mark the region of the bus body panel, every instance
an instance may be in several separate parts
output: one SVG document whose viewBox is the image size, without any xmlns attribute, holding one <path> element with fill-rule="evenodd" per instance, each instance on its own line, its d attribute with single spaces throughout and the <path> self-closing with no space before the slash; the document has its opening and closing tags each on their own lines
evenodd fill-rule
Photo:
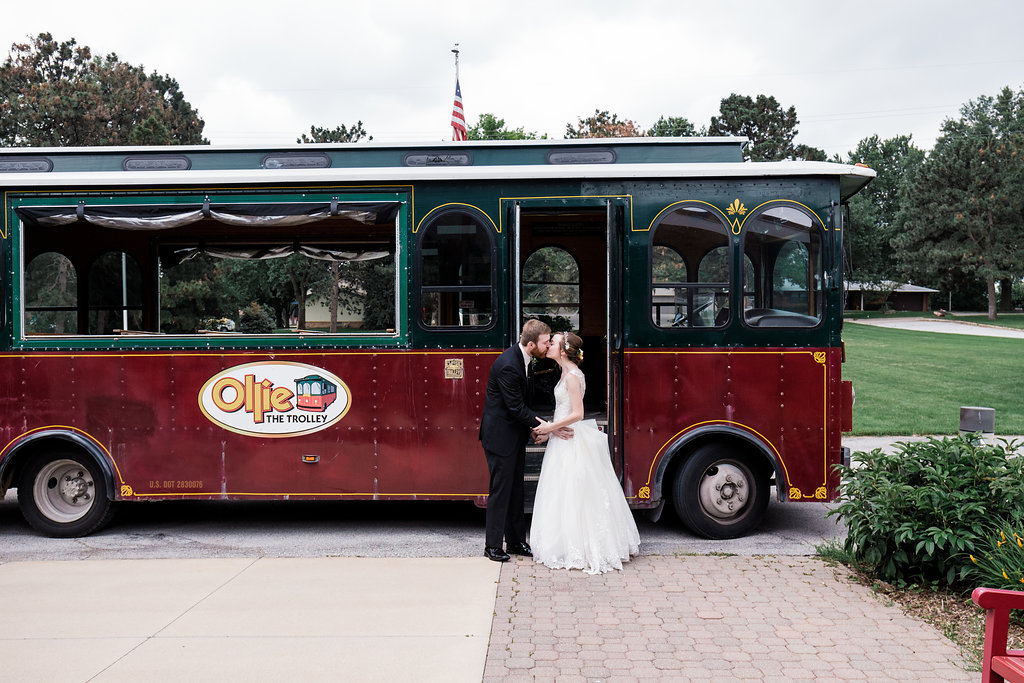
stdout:
<svg viewBox="0 0 1024 683">
<path fill-rule="evenodd" d="M 749 440 L 759 444 L 774 457 L 785 479 L 777 482 L 780 500 L 833 500 L 839 479 L 832 467 L 840 462 L 839 411 L 832 407 L 831 395 L 838 390 L 840 354 L 838 349 L 729 349 L 633 351 L 626 353 L 624 448 L 627 453 L 626 491 L 638 508 L 657 504 L 660 492 L 665 495 L 657 474 L 664 471 L 664 460 L 673 456 L 673 444 L 686 440 L 688 434 L 699 429 L 703 434 L 745 432 Z"/>
<path fill-rule="evenodd" d="M 4 456 L 8 456 L 25 435 L 48 429 L 71 429 L 88 436 L 103 448 L 119 476 L 118 498 L 235 497 L 371 498 L 450 497 L 476 498 L 487 494 L 487 472 L 477 437 L 483 392 L 490 365 L 498 352 L 446 352 L 370 352 L 243 354 L 41 354 L 3 358 L 0 385 L 11 389 L 2 396 Z M 325 370 L 343 379 L 350 394 L 350 408 L 336 424 L 310 434 L 270 438 L 234 432 L 212 421 L 200 408 L 199 393 L 212 377 L 239 365 L 257 366 L 282 361 Z M 310 420 L 310 415 L 294 409 L 284 416 Z M 459 377 L 444 376 L 453 366 L 460 367 Z"/>
</svg>

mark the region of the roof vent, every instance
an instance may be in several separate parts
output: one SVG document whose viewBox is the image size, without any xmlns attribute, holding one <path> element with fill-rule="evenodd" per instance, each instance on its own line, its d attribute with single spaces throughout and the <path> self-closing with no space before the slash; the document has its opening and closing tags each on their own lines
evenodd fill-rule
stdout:
<svg viewBox="0 0 1024 683">
<path fill-rule="evenodd" d="M 0 172 L 18 173 L 50 172 L 53 168 L 52 160 L 46 157 L 0 157 Z"/>
<path fill-rule="evenodd" d="M 403 165 L 409 167 L 461 166 L 469 166 L 473 165 L 473 157 L 471 153 L 467 152 L 418 152 L 416 153 L 406 153 L 403 157 Z"/>
<path fill-rule="evenodd" d="M 325 154 L 319 153 L 278 153 L 265 155 L 261 164 L 264 169 L 306 169 L 331 168 L 331 158 Z"/>
<path fill-rule="evenodd" d="M 591 149 L 569 150 L 552 150 L 547 153 L 547 163 L 556 165 L 573 164 L 606 164 L 615 163 L 617 158 L 615 151 L 609 148 L 595 148 Z"/>
<path fill-rule="evenodd" d="M 162 155 L 160 156 L 137 156 L 125 158 L 122 164 L 123 171 L 154 171 L 177 170 L 187 170 L 191 168 L 191 159 L 183 155 Z"/>
</svg>

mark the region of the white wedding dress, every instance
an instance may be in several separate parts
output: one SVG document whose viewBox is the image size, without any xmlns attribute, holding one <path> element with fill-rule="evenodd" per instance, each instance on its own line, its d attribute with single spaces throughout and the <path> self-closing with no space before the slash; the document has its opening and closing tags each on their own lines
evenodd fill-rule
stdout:
<svg viewBox="0 0 1024 683">
<path fill-rule="evenodd" d="M 548 440 L 535 499 L 530 537 L 534 560 L 551 568 L 581 569 L 592 575 L 622 568 L 622 563 L 639 551 L 639 533 L 611 462 L 606 434 L 598 429 L 595 420 L 584 420 L 571 425 L 575 435 L 569 439 L 561 439 L 553 436 Z M 556 405 L 553 421 L 562 419 L 571 412 L 570 391 L 563 376 L 554 389 Z M 583 372 L 575 368 L 570 372 L 580 380 L 581 392 L 586 393 Z"/>
</svg>

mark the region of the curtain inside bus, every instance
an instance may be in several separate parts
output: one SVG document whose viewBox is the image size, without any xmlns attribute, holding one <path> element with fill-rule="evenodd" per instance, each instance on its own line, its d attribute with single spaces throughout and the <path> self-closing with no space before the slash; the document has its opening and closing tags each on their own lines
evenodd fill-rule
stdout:
<svg viewBox="0 0 1024 683">
<path fill-rule="evenodd" d="M 208 218 L 230 225 L 243 226 L 294 226 L 334 218 L 344 218 L 372 225 L 392 224 L 399 209 L 399 202 L 364 202 L 274 203 L 246 204 L 205 202 L 199 205 L 89 205 L 83 201 L 74 206 L 24 206 L 14 209 L 20 219 L 28 224 L 42 227 L 67 225 L 79 221 L 120 230 L 160 230 L 184 226 Z"/>
</svg>

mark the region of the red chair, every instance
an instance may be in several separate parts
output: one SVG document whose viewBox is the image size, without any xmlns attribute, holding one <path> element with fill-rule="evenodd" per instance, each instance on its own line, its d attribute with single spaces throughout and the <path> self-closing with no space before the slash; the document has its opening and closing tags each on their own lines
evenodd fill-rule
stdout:
<svg viewBox="0 0 1024 683">
<path fill-rule="evenodd" d="M 987 611 L 982 676 L 982 683 L 1000 683 L 1005 680 L 1014 683 L 1024 683 L 1024 650 L 1006 650 L 1009 613 L 1010 609 L 1024 609 L 1024 592 L 986 588 L 976 588 L 972 594 L 972 600 L 980 607 Z"/>
</svg>

